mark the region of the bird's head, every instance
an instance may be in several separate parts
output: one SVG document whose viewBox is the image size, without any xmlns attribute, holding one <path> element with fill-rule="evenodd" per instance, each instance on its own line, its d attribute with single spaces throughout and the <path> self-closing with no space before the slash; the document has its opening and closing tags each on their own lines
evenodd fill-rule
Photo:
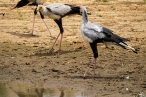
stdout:
<svg viewBox="0 0 146 97">
<path fill-rule="evenodd" d="M 88 14 L 85 6 L 81 6 L 80 9 L 80 14 L 82 15 L 87 15 Z M 86 16 L 86 17 L 87 17 L 88 16 Z"/>
<path fill-rule="evenodd" d="M 38 5 L 37 10 L 37 11 L 41 11 L 43 9 L 43 5 Z"/>
<path fill-rule="evenodd" d="M 91 12 L 87 12 L 87 10 L 85 6 L 81 6 L 80 9 L 80 15 L 82 15 L 84 11 L 85 14 L 85 12 L 89 15 L 91 15 Z"/>
<path fill-rule="evenodd" d="M 85 6 L 82 6 L 81 9 L 82 14 L 85 13 L 87 13 L 87 10 Z"/>
</svg>

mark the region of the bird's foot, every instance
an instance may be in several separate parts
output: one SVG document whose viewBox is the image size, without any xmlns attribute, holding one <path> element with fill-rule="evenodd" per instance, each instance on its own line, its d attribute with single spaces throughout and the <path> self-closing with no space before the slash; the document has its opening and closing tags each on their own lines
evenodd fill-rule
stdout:
<svg viewBox="0 0 146 97">
<path fill-rule="evenodd" d="M 35 37 L 37 35 L 31 34 L 31 36 Z"/>
<path fill-rule="evenodd" d="M 29 35 L 33 36 L 37 36 L 33 34 L 34 32 L 33 30 L 32 33 Z"/>
<path fill-rule="evenodd" d="M 57 55 L 58 58 L 61 52 L 61 50 L 56 51 L 58 52 Z"/>
<path fill-rule="evenodd" d="M 96 75 L 96 74 L 94 74 L 93 78 L 95 81 Z"/>
<path fill-rule="evenodd" d="M 84 73 L 83 78 L 86 79 L 86 74 L 85 75 Z"/>
<path fill-rule="evenodd" d="M 51 48 L 49 51 L 49 53 L 52 53 L 54 50 L 54 48 Z"/>
</svg>

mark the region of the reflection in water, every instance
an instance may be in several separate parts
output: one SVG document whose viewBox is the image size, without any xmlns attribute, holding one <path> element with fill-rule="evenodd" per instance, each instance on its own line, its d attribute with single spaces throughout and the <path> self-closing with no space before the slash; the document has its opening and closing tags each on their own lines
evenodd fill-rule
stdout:
<svg viewBox="0 0 146 97">
<path fill-rule="evenodd" d="M 0 97 L 90 97 L 84 94 L 86 93 L 84 93 L 80 90 L 76 90 L 64 88 L 63 87 L 61 88 L 44 88 L 43 85 L 44 87 L 43 83 L 31 84 L 33 83 L 12 83 L 6 82 L 8 83 L 1 83 L 0 81 Z"/>
</svg>

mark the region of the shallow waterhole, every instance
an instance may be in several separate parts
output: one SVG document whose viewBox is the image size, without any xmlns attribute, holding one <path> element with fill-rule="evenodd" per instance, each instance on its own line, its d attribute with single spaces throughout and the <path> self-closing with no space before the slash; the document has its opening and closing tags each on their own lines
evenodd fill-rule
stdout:
<svg viewBox="0 0 146 97">
<path fill-rule="evenodd" d="M 63 87 L 53 87 L 51 84 L 49 88 L 49 84 L 39 83 L 32 83 L 16 82 L 0 82 L 0 97 L 88 97 L 90 96 L 86 94 L 82 89 L 78 89 Z"/>
</svg>

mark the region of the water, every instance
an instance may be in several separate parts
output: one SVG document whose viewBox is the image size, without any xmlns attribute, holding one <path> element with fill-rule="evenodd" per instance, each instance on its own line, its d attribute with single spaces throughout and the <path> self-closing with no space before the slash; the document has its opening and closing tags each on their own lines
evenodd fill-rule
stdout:
<svg viewBox="0 0 146 97">
<path fill-rule="evenodd" d="M 90 97 L 87 95 L 81 90 L 69 88 L 61 87 L 56 87 L 58 88 L 54 87 L 46 88 L 44 84 L 42 83 L 24 83 L 20 82 L 22 83 L 18 82 L 20 83 L 4 82 L 0 82 L 0 97 Z"/>
</svg>

